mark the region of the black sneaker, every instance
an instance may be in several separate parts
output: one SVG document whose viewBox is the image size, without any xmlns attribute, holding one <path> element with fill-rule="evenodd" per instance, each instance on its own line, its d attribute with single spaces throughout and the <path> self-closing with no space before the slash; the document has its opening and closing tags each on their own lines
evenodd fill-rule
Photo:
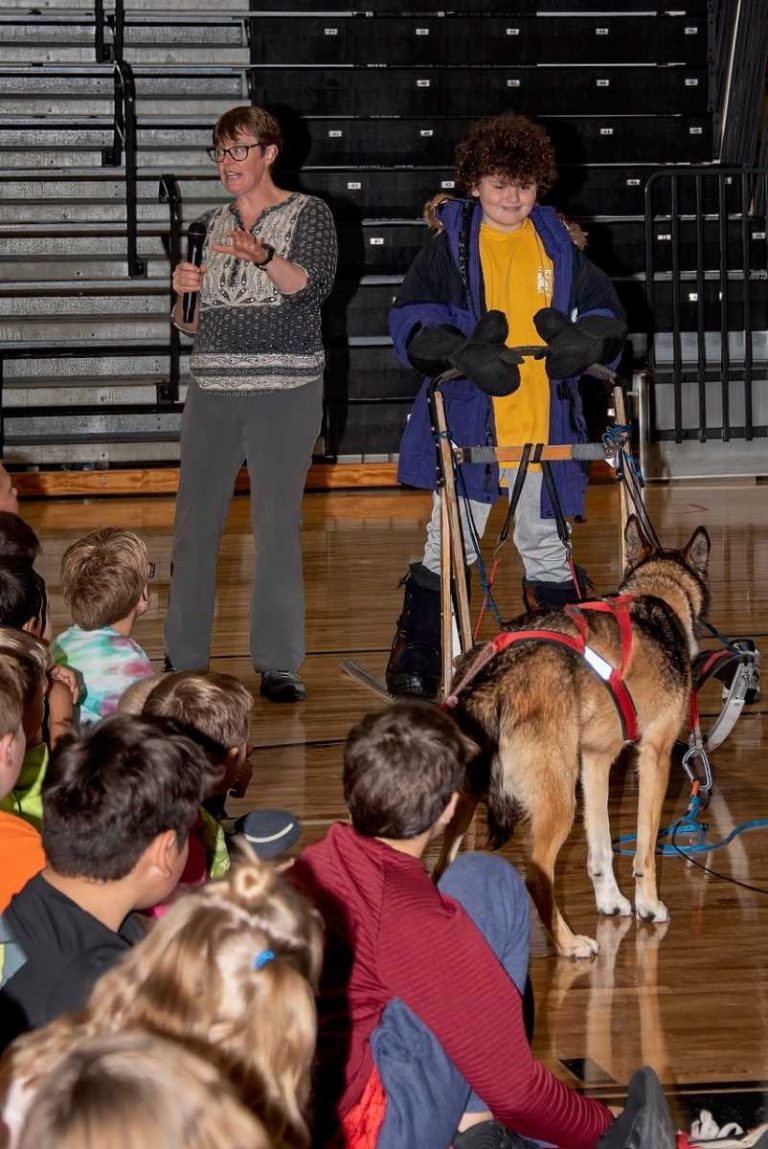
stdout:
<svg viewBox="0 0 768 1149">
<path fill-rule="evenodd" d="M 298 674 L 291 672 L 271 670 L 262 672 L 260 694 L 271 702 L 288 703 L 295 703 L 304 701 L 306 697 L 306 686 Z"/>
<path fill-rule="evenodd" d="M 597 1149 L 676 1149 L 677 1140 L 676 1131 L 662 1086 L 654 1070 L 649 1067 L 643 1067 L 634 1073 L 629 1084 L 625 1108 L 598 1142 Z"/>
<path fill-rule="evenodd" d="M 452 1149 L 537 1149 L 536 1143 L 511 1132 L 498 1122 L 489 1120 L 477 1124 L 463 1132 L 454 1136 Z"/>
</svg>

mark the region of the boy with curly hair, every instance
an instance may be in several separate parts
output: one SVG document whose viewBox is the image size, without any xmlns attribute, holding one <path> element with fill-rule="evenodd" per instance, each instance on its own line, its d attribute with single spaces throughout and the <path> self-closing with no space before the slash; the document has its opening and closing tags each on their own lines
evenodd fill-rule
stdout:
<svg viewBox="0 0 768 1149">
<path fill-rule="evenodd" d="M 80 689 L 79 721 L 85 726 L 116 712 L 121 694 L 135 682 L 154 674 L 148 655 L 131 636 L 136 620 L 145 613 L 149 601 L 148 584 L 153 572 L 144 540 L 132 531 L 115 528 L 104 528 L 90 533 L 72 544 L 63 554 L 61 571 L 62 593 L 73 618 L 73 625 L 56 638 L 52 646 L 52 654 L 56 663 L 70 667 L 76 672 Z"/>
<path fill-rule="evenodd" d="M 390 330 L 398 360 L 432 378 L 452 364 L 420 357 L 410 348 L 415 336 L 425 328 L 450 329 L 469 336 L 489 310 L 501 312 L 508 322 L 507 347 L 544 345 L 533 319 L 543 308 L 554 308 L 573 320 L 591 316 L 625 317 L 610 280 L 576 247 L 584 233 L 572 233 L 554 209 L 539 204 L 557 178 L 553 147 L 544 128 L 521 115 L 508 113 L 477 121 L 456 149 L 456 179 L 467 198 L 442 197 L 428 205 L 438 232 L 415 259 L 404 280 L 390 315 Z M 580 374 L 594 361 L 590 356 L 569 378 L 549 378 L 545 359 L 526 358 L 519 368 L 519 384 L 513 394 L 491 397 L 465 376 L 442 387 L 450 439 L 459 445 L 581 442 L 587 438 L 579 389 Z M 411 563 L 405 578 L 405 599 L 387 669 L 387 684 L 391 694 L 435 697 L 440 681 L 440 505 L 435 493 L 422 561 Z M 560 607 L 577 598 L 567 551 L 557 532 L 552 503 L 539 467 L 530 465 L 516 510 L 514 540 L 523 562 L 525 607 Z M 517 469 L 466 463 L 459 470 L 460 512 L 468 564 L 477 559 L 474 541 L 482 535 L 501 485 L 512 491 Z M 435 447 L 429 419 L 426 378 L 417 397 L 401 443 L 398 479 L 411 486 L 435 490 Z M 581 516 L 587 476 L 582 464 L 568 460 L 552 466 L 558 499 L 566 517 Z M 621 342 L 604 346 L 603 362 L 617 357 Z"/>
</svg>

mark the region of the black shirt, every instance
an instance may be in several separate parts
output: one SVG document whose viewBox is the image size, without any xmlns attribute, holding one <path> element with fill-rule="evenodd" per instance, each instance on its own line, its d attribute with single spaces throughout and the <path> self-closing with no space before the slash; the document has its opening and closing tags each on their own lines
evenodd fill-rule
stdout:
<svg viewBox="0 0 768 1149">
<path fill-rule="evenodd" d="M 87 1000 L 95 981 L 118 961 L 122 955 L 146 935 L 138 918 L 133 913 L 127 916 L 117 932 L 110 929 L 38 874 L 14 897 L 0 920 L 0 975 L 3 979 L 0 994 L 0 1050 L 23 1031 L 44 1025 L 61 1013 L 81 1007 Z"/>
</svg>

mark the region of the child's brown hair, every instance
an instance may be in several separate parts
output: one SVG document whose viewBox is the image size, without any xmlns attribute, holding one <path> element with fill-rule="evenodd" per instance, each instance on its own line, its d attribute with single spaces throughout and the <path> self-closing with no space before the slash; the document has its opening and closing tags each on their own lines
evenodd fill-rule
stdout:
<svg viewBox="0 0 768 1149">
<path fill-rule="evenodd" d="M 435 823 L 448 804 L 453 793 L 461 790 L 466 764 L 474 749 L 453 720 L 431 705 L 417 702 L 401 702 L 382 712 L 370 714 L 352 729 L 345 744 L 343 773 L 344 795 L 353 826 L 361 835 L 401 840 L 416 837 Z"/>
<path fill-rule="evenodd" d="M 157 717 L 171 718 L 193 738 L 196 733 L 204 736 L 222 756 L 230 749 L 241 746 L 247 741 L 250 715 L 254 702 L 253 696 L 239 680 L 231 675 L 214 672 L 180 671 L 164 675 L 150 691 L 143 705 L 142 714 Z"/>
<path fill-rule="evenodd" d="M 133 531 L 116 528 L 105 528 L 90 533 L 72 544 L 64 553 L 61 570 L 62 592 L 75 624 L 86 630 L 93 630 L 108 626 L 125 618 L 136 607 L 145 591 L 150 577 L 150 564 L 145 541 Z"/>
<path fill-rule="evenodd" d="M 505 113 L 500 115 L 484 118 L 473 123 L 456 148 L 456 179 L 465 191 L 471 192 L 484 176 L 499 175 L 521 185 L 537 184 L 537 197 L 542 199 L 557 178 L 554 149 L 545 128 L 522 115 Z"/>
</svg>

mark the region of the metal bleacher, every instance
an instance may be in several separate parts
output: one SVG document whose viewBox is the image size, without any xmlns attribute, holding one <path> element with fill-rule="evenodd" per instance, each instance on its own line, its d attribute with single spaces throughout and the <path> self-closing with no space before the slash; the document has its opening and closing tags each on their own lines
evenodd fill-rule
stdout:
<svg viewBox="0 0 768 1149">
<path fill-rule="evenodd" d="M 674 301 L 663 285 L 672 245 L 654 244 L 659 282 L 651 325 L 645 275 L 648 246 L 645 191 L 650 174 L 669 165 L 709 164 L 714 158 L 711 58 L 713 29 L 705 0 L 689 0 L 670 14 L 635 0 L 622 5 L 553 0 L 502 6 L 492 0 L 461 0 L 452 14 L 441 0 L 414 0 L 415 16 L 390 0 L 367 0 L 365 13 L 351 11 L 342 0 L 275 0 L 265 12 L 244 8 L 243 0 L 183 1 L 183 10 L 152 0 L 90 4 L 56 0 L 34 9 L 0 3 L 0 353 L 3 455 L 18 466 L 95 467 L 175 463 L 189 350 L 168 329 L 170 253 L 179 247 L 179 229 L 225 197 L 204 152 L 215 117 L 238 102 L 271 106 L 283 123 L 287 144 L 279 179 L 328 199 L 337 219 L 341 255 L 339 279 L 325 313 L 329 358 L 324 436 L 317 450 L 334 460 L 386 459 L 395 451 L 418 379 L 395 364 L 385 321 L 395 288 L 426 235 L 420 208 L 435 191 L 452 188 L 453 147 L 471 118 L 512 108 L 544 121 L 556 145 L 561 175 L 550 199 L 588 230 L 590 255 L 613 276 L 628 308 L 636 355 L 643 356 L 647 332 L 667 329 Z M 706 259 L 718 260 L 723 236 L 718 224 L 705 220 L 702 235 Z M 670 231 L 661 208 L 652 224 L 661 236 Z M 681 234 L 697 235 L 695 222 L 681 220 Z M 735 218 L 725 236 L 742 232 Z"/>
</svg>

